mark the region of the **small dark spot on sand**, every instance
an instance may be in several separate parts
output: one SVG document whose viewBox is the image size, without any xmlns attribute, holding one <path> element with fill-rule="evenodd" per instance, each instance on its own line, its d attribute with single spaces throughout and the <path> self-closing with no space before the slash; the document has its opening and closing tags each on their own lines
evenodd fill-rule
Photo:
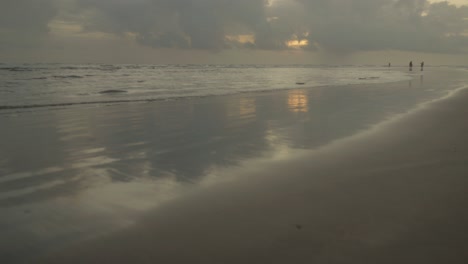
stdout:
<svg viewBox="0 0 468 264">
<path fill-rule="evenodd" d="M 296 229 L 300 230 L 301 228 L 302 230 L 302 225 L 298 224 L 295 225 Z"/>
<path fill-rule="evenodd" d="M 306 83 L 302 82 L 296 82 L 297 85 L 304 85 Z"/>
</svg>

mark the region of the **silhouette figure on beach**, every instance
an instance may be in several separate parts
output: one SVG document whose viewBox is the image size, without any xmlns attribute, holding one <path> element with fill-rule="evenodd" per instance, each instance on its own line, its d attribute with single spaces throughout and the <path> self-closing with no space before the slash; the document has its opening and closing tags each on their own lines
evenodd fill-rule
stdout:
<svg viewBox="0 0 468 264">
<path fill-rule="evenodd" d="M 421 71 L 423 71 L 424 66 L 424 62 L 425 61 L 421 62 Z"/>
<path fill-rule="evenodd" d="M 388 67 L 391 67 L 391 63 L 388 63 Z"/>
<path fill-rule="evenodd" d="M 409 66 L 409 71 L 412 71 L 413 64 L 412 61 L 410 61 Z"/>
</svg>

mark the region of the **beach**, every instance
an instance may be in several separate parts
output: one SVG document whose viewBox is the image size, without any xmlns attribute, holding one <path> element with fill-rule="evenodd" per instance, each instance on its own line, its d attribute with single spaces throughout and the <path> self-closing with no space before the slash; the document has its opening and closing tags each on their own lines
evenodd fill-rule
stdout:
<svg viewBox="0 0 468 264">
<path fill-rule="evenodd" d="M 468 259 L 468 214 L 466 210 L 468 179 L 467 107 L 468 95 L 464 74 L 434 69 L 399 82 L 322 86 L 169 100 L 122 102 L 41 107 L 37 109 L 7 109 L 1 115 L 0 196 L 2 236 L 0 240 L 0 260 L 10 263 L 357 263 L 465 263 Z M 440 87 L 452 87 L 438 93 Z"/>
</svg>

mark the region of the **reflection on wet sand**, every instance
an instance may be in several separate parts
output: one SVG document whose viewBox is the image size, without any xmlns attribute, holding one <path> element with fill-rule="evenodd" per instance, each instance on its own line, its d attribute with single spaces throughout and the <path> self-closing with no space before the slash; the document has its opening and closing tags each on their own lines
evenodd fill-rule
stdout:
<svg viewBox="0 0 468 264">
<path fill-rule="evenodd" d="M 255 115 L 256 111 L 256 103 L 255 98 L 247 98 L 243 97 L 240 99 L 239 110 L 239 115 L 242 116 L 248 116 Z"/>
<path fill-rule="evenodd" d="M 295 112 L 308 112 L 308 107 L 309 101 L 306 92 L 303 90 L 290 90 L 288 94 L 288 107 L 290 111 Z"/>
<path fill-rule="evenodd" d="M 255 121 L 257 112 L 257 105 L 256 98 L 247 96 L 236 97 L 236 98 L 230 102 L 226 104 L 226 109 L 225 123 L 226 129 L 227 127 L 234 128 L 238 128 L 253 122 Z"/>
<path fill-rule="evenodd" d="M 338 141 L 321 149 L 292 154 L 280 159 L 251 159 L 237 167 L 225 168 L 216 173 L 223 179 L 237 177 L 234 181 L 213 185 L 206 188 L 201 184 L 196 184 L 193 192 L 149 213 L 124 230 L 52 253 L 44 258 L 44 263 L 189 263 L 195 261 L 202 263 L 375 263 L 437 264 L 449 259 L 456 263 L 466 263 L 466 234 L 468 215 L 466 208 L 468 178 L 466 165 L 468 145 L 464 140 L 468 127 L 463 121 L 468 93 L 464 90 L 464 98 L 450 98 L 434 107 L 424 108 L 379 124 L 372 129 Z M 440 150 L 449 148 L 454 145 L 462 147 L 460 151 L 441 154 Z M 436 128 L 426 134 L 426 127 Z"/>
</svg>

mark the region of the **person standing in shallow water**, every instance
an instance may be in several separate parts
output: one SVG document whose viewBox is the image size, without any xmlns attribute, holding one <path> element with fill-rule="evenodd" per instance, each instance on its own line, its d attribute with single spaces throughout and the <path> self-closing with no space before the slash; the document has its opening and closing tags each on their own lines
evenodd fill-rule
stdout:
<svg viewBox="0 0 468 264">
<path fill-rule="evenodd" d="M 410 61 L 409 66 L 409 71 L 412 71 L 413 64 L 412 61 Z"/>
<path fill-rule="evenodd" d="M 421 71 L 423 71 L 424 66 L 424 62 L 425 61 L 421 62 Z"/>
</svg>

